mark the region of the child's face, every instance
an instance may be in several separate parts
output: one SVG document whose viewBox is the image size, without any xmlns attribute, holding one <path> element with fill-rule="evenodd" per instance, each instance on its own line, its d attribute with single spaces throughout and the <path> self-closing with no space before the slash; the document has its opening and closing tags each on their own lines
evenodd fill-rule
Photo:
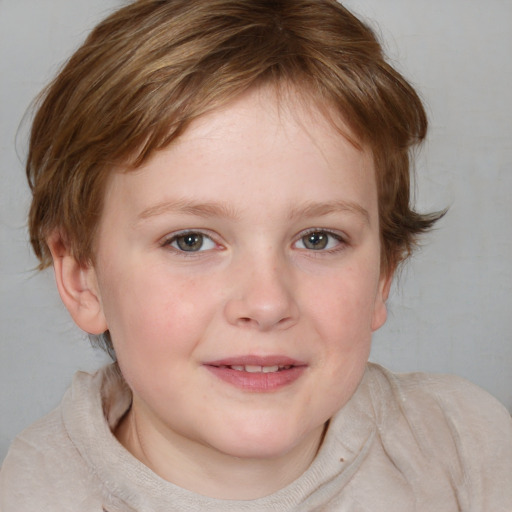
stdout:
<svg viewBox="0 0 512 512">
<path fill-rule="evenodd" d="M 224 109 L 197 120 L 175 144 L 157 154 L 138 171 L 114 174 L 108 186 L 104 214 L 100 224 L 95 272 L 102 310 L 124 375 L 134 395 L 133 408 L 151 433 L 184 446 L 199 445 L 237 457 L 275 457 L 319 440 L 325 422 L 350 399 L 362 376 L 369 353 L 372 332 L 384 323 L 387 280 L 380 273 L 380 250 L 376 184 L 370 153 L 356 149 L 313 109 L 310 113 L 292 100 L 283 100 L 279 107 L 272 91 L 262 90 L 247 94 Z"/>
</svg>

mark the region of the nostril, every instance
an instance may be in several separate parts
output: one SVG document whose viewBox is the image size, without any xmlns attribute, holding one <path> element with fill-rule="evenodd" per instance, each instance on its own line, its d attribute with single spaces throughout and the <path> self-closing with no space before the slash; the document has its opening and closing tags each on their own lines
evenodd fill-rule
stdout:
<svg viewBox="0 0 512 512">
<path fill-rule="evenodd" d="M 283 295 L 280 297 L 265 297 L 265 295 L 253 293 L 239 298 L 229 298 L 226 303 L 224 312 L 229 323 L 232 325 L 247 329 L 252 328 L 256 328 L 260 330 L 268 330 L 274 328 L 284 329 L 290 327 L 297 321 L 298 315 L 298 308 L 293 298 Z"/>
</svg>

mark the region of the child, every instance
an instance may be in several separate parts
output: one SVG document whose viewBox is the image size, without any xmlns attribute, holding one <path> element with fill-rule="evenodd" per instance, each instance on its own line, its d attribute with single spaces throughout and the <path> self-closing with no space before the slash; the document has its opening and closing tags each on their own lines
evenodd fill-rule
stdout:
<svg viewBox="0 0 512 512">
<path fill-rule="evenodd" d="M 396 375 L 368 361 L 372 333 L 386 321 L 386 301 L 394 271 L 411 252 L 418 237 L 442 215 L 415 213 L 409 199 L 409 151 L 425 137 L 427 123 L 421 101 L 408 83 L 386 63 L 371 30 L 332 0 L 140 0 L 124 7 L 98 26 L 46 91 L 33 124 L 27 169 L 33 195 L 29 221 L 32 244 L 43 268 L 53 263 L 59 293 L 75 322 L 114 355 L 116 362 L 93 375 L 78 373 L 59 408 L 17 437 L 5 461 L 0 480 L 0 504 L 2 511 L 199 511 L 371 511 L 511 510 L 512 506 L 512 421 L 503 407 L 481 390 L 460 379 L 419 374 Z"/>
</svg>

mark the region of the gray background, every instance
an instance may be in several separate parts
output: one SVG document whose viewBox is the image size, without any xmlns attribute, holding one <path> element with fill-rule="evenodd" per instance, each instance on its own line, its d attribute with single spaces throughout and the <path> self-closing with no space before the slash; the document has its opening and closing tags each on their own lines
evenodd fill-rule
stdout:
<svg viewBox="0 0 512 512">
<path fill-rule="evenodd" d="M 388 324 L 375 336 L 372 359 L 398 371 L 420 370 L 453 373 L 464 376 L 491 392 L 512 411 L 512 166 L 512 30 L 512 0 L 385 0 L 348 0 L 346 5 L 370 20 L 384 42 L 391 60 L 418 88 L 427 105 L 431 123 L 430 137 L 417 162 L 417 205 L 425 211 L 449 206 L 451 211 L 404 270 L 390 297 Z M 51 272 L 35 273 L 36 261 L 29 249 L 24 221 L 30 200 L 23 169 L 28 123 L 19 125 L 30 103 L 97 21 L 122 2 L 112 0 L 0 0 L 0 241 L 0 461 L 16 433 L 58 404 L 76 369 L 94 369 L 108 360 L 102 353 L 91 349 L 85 336 L 74 327 L 58 297 Z"/>
</svg>

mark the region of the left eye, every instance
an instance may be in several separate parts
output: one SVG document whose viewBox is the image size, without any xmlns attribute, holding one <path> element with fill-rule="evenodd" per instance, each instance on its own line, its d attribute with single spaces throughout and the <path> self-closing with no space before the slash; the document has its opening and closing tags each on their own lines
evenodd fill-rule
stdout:
<svg viewBox="0 0 512 512">
<path fill-rule="evenodd" d="M 175 249 L 184 252 L 194 252 L 203 251 L 215 248 L 215 242 L 208 236 L 198 232 L 188 232 L 176 235 L 166 242 L 166 243 Z"/>
<path fill-rule="evenodd" d="M 300 249 L 316 250 L 316 251 L 333 249 L 342 242 L 341 237 L 329 232 L 321 231 L 314 231 L 308 233 L 300 238 L 296 243 L 295 246 Z"/>
</svg>

